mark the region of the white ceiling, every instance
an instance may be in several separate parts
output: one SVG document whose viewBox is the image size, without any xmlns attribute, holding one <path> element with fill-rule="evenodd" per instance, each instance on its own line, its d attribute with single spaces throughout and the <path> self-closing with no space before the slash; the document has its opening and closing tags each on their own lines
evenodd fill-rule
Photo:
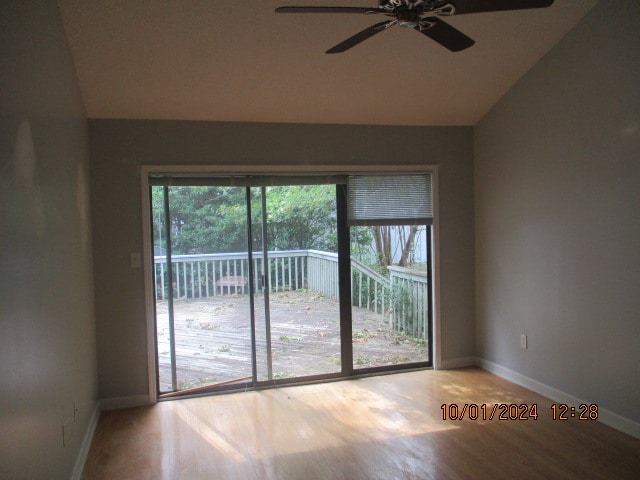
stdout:
<svg viewBox="0 0 640 480">
<path fill-rule="evenodd" d="M 58 0 L 89 118 L 123 118 L 404 125 L 475 125 L 501 97 L 593 7 L 597 0 L 556 0 L 552 8 L 455 16 L 445 20 L 477 41 L 469 50 L 453 53 L 414 31 L 394 26 L 346 52 L 327 56 L 324 51 L 368 26 L 385 19 L 376 16 L 328 14 L 275 14 L 275 7 L 290 5 L 322 5 L 377 6 L 377 0 L 149 0 Z"/>
</svg>

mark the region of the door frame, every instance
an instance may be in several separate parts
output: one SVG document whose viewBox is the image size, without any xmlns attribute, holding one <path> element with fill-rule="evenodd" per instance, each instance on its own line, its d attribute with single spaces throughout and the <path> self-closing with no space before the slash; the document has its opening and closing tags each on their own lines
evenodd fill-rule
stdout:
<svg viewBox="0 0 640 480">
<path fill-rule="evenodd" d="M 155 295 L 152 277 L 153 249 L 151 237 L 151 222 L 149 176 L 163 174 L 172 175 L 288 175 L 364 175 L 369 174 L 388 175 L 430 173 L 432 177 L 433 214 L 431 256 L 433 264 L 432 273 L 433 282 L 430 293 L 433 300 L 433 323 L 432 327 L 433 349 L 432 356 L 434 369 L 439 369 L 442 361 L 441 352 L 440 284 L 439 237 L 439 182 L 437 165 L 396 165 L 392 166 L 380 165 L 317 165 L 311 166 L 289 165 L 265 165 L 261 166 L 249 165 L 144 165 L 140 167 L 142 221 L 144 290 L 145 304 L 148 382 L 149 389 L 148 394 L 150 404 L 158 402 L 156 367 Z"/>
</svg>

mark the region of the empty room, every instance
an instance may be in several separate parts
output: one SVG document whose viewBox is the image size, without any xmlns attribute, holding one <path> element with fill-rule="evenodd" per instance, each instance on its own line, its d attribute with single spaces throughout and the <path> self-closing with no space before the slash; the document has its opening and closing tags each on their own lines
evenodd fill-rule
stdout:
<svg viewBox="0 0 640 480">
<path fill-rule="evenodd" d="M 227 0 L 136 1 L 7 0 L 0 3 L 0 371 L 0 479 L 307 479 L 633 479 L 640 470 L 640 20 L 637 0 L 270 0 L 251 2 Z"/>
</svg>

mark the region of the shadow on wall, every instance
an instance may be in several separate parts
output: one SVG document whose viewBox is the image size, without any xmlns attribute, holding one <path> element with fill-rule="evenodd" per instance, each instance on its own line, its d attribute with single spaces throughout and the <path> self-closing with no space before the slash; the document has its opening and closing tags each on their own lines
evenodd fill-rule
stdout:
<svg viewBox="0 0 640 480">
<path fill-rule="evenodd" d="M 18 127 L 13 157 L 3 166 L 0 185 L 0 198 L 2 202 L 2 210 L 0 210 L 0 232 L 28 233 L 42 240 L 45 230 L 45 218 L 40 186 L 38 182 L 36 153 L 30 124 L 28 120 L 23 120 Z"/>
</svg>

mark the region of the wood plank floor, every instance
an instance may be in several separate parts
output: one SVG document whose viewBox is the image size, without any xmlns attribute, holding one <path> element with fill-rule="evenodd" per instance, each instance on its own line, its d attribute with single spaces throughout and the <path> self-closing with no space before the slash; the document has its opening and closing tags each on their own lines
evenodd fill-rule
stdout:
<svg viewBox="0 0 640 480">
<path fill-rule="evenodd" d="M 447 371 L 420 371 L 328 383 L 162 402 L 154 406 L 102 412 L 85 469 L 85 479 L 419 479 L 637 479 L 640 471 L 640 441 L 595 421 L 553 420 L 550 400 L 480 369 L 463 369 Z M 443 403 L 474 404 L 538 404 L 538 420 L 492 420 L 443 420 L 441 407 Z"/>
</svg>

